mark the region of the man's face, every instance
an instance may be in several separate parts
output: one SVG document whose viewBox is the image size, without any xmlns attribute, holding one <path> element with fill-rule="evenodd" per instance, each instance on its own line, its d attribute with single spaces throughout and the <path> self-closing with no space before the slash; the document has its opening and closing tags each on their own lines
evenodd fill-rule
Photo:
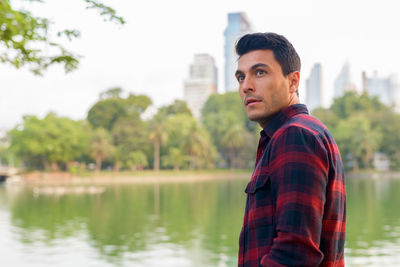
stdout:
<svg viewBox="0 0 400 267">
<path fill-rule="evenodd" d="M 296 93 L 299 81 L 299 72 L 291 72 L 286 78 L 283 74 L 280 64 L 276 61 L 272 50 L 255 50 L 241 56 L 238 62 L 238 68 L 235 75 L 239 83 L 239 93 L 245 106 L 249 120 L 258 122 L 264 128 L 275 114 L 285 107 L 298 102 Z"/>
</svg>

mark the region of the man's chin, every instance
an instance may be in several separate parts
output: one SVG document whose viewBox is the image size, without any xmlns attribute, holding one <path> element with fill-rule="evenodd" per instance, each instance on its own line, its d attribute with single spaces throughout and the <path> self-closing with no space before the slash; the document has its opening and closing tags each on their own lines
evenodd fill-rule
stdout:
<svg viewBox="0 0 400 267">
<path fill-rule="evenodd" d="M 262 122 L 262 118 L 263 117 L 252 114 L 246 114 L 248 115 L 248 119 L 251 121 L 258 122 L 261 120 Z"/>
<path fill-rule="evenodd" d="M 248 119 L 251 121 L 257 122 L 261 127 L 265 127 L 266 124 L 271 120 L 271 116 L 268 116 L 264 114 L 252 114 L 247 113 Z"/>
<path fill-rule="evenodd" d="M 261 114 L 257 113 L 259 112 L 254 112 L 254 109 L 253 111 L 247 112 L 248 119 L 252 121 L 256 121 L 256 122 L 263 119 L 264 116 L 265 118 L 265 115 Z"/>
</svg>

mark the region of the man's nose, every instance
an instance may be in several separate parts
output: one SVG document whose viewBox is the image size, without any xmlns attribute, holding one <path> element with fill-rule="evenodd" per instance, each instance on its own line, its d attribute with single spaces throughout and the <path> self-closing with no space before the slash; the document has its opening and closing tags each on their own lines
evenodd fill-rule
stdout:
<svg viewBox="0 0 400 267">
<path fill-rule="evenodd" d="M 242 89 L 244 93 L 246 93 L 250 91 L 254 91 L 254 86 L 253 79 L 250 78 L 252 77 L 245 77 L 241 85 L 241 89 Z"/>
</svg>

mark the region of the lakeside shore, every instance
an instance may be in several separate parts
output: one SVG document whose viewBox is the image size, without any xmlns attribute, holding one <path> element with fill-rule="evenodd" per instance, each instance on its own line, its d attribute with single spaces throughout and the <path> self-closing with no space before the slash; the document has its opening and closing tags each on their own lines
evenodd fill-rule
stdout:
<svg viewBox="0 0 400 267">
<path fill-rule="evenodd" d="M 369 171 L 361 170 L 363 171 L 353 172 L 349 172 L 345 173 L 347 179 L 395 179 L 400 179 L 400 172 L 396 171 Z"/>
<path fill-rule="evenodd" d="M 19 182 L 28 184 L 59 185 L 101 185 L 117 183 L 117 184 L 152 183 L 171 183 L 194 182 L 199 182 L 211 180 L 228 179 L 250 179 L 251 174 L 251 170 L 225 170 L 185 171 L 158 171 L 144 170 L 146 171 L 128 172 L 89 172 L 76 175 L 66 172 L 39 172 L 25 173 L 15 177 L 10 177 L 10 182 Z"/>
<path fill-rule="evenodd" d="M 168 183 L 199 182 L 212 180 L 229 179 L 250 179 L 252 170 L 225 170 L 210 170 L 194 171 L 184 170 L 180 171 L 164 170 L 157 171 L 149 170 L 131 172 L 127 171 L 117 172 L 104 171 L 98 172 L 88 172 L 77 174 L 72 174 L 68 172 L 41 172 L 37 171 L 28 173 L 23 173 L 17 176 L 7 178 L 10 183 L 21 183 L 35 185 L 100 185 L 113 184 L 158 183 Z M 400 172 L 358 171 L 360 172 L 346 172 L 346 179 L 400 179 Z"/>
</svg>

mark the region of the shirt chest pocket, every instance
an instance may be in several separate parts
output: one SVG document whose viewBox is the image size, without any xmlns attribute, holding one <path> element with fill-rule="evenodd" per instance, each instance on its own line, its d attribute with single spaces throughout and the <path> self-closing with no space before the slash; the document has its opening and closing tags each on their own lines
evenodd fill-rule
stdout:
<svg viewBox="0 0 400 267">
<path fill-rule="evenodd" d="M 271 186 L 270 179 L 268 174 L 263 174 L 253 178 L 248 184 L 245 190 L 247 194 L 247 222 L 249 228 L 258 228 L 264 226 L 268 226 L 273 224 L 274 218 L 275 207 L 271 190 Z"/>
</svg>

